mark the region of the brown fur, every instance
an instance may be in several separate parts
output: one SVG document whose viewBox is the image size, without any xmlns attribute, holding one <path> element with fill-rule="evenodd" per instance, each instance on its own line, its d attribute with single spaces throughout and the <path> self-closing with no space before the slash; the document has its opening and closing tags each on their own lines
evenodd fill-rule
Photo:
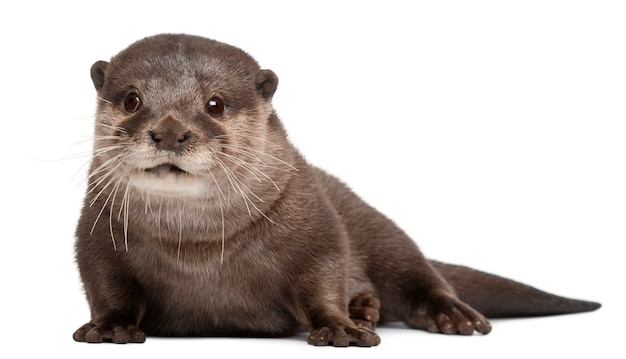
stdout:
<svg viewBox="0 0 626 359">
<path fill-rule="evenodd" d="M 146 336 L 285 336 L 307 328 L 311 345 L 372 346 L 381 342 L 374 329 L 378 320 L 401 320 L 412 327 L 450 334 L 490 333 L 491 326 L 485 317 L 456 296 L 495 316 L 537 314 L 523 311 L 498 311 L 503 298 L 489 301 L 499 290 L 483 294 L 485 289 L 502 282 L 513 300 L 522 303 L 515 292 L 535 294 L 528 286 L 460 267 L 427 261 L 413 241 L 388 219 L 361 200 L 340 181 L 307 163 L 291 144 L 270 103 L 278 82 L 273 72 L 261 69 L 255 61 L 241 50 L 209 39 L 183 35 L 158 35 L 133 44 L 108 62 L 96 62 L 91 73 L 99 98 L 89 185 L 77 231 L 76 257 L 93 318 L 73 334 L 76 341 L 144 342 Z M 595 303 L 572 301 L 563 313 L 595 309 Z M 224 101 L 224 112 L 214 117 L 206 108 L 214 97 Z M 473 278 L 480 278 L 480 285 L 467 289 Z M 540 314 L 558 313 L 547 305 Z M 140 97 L 140 105 L 134 110 L 134 94 Z"/>
</svg>

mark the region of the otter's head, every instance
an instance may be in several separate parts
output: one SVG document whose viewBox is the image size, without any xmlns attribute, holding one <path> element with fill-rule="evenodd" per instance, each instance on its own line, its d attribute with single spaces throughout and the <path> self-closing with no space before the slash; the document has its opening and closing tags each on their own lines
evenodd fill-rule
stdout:
<svg viewBox="0 0 626 359">
<path fill-rule="evenodd" d="M 237 48 L 205 38 L 185 35 L 159 35 L 138 41 L 114 57 L 109 62 L 99 61 L 91 67 L 91 76 L 99 98 L 96 122 L 94 152 L 90 182 L 94 189 L 105 188 L 105 193 L 117 188 L 134 188 L 158 196 L 185 196 L 206 193 L 219 182 L 232 184 L 244 177 L 263 177 L 258 166 L 273 156 L 266 147 L 273 139 L 268 138 L 280 125 L 270 104 L 279 80 L 272 71 L 261 69 L 254 59 Z"/>
</svg>

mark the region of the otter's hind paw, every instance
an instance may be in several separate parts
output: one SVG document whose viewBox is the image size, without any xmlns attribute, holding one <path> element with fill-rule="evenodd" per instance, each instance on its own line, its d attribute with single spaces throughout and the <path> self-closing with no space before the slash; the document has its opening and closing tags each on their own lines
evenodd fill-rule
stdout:
<svg viewBox="0 0 626 359">
<path fill-rule="evenodd" d="M 446 295 L 433 298 L 420 305 L 418 309 L 407 321 L 408 324 L 414 327 L 427 330 L 434 333 L 472 335 L 475 331 L 482 334 L 488 334 L 492 329 L 491 325 L 487 319 L 468 305 L 453 296 Z"/>
<path fill-rule="evenodd" d="M 379 299 L 370 294 L 360 294 L 349 301 L 349 309 L 350 319 L 359 327 L 371 329 L 375 329 L 377 323 L 380 318 L 380 312 L 381 304 Z"/>
</svg>

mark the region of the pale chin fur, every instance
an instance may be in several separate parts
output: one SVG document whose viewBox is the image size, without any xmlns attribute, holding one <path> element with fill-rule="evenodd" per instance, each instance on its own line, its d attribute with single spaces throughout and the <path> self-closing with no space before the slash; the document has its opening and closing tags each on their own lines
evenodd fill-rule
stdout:
<svg viewBox="0 0 626 359">
<path fill-rule="evenodd" d="M 204 176 L 167 174 L 158 176 L 141 170 L 135 170 L 129 177 L 129 181 L 130 185 L 146 193 L 159 196 L 168 197 L 186 197 L 205 196 L 209 188 L 210 183 Z"/>
</svg>

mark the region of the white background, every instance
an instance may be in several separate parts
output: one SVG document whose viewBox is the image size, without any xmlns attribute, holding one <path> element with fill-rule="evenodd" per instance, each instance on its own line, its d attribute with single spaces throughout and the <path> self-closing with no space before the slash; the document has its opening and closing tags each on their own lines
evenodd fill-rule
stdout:
<svg viewBox="0 0 626 359">
<path fill-rule="evenodd" d="M 623 345 L 618 349 L 624 318 L 622 243 L 626 234 L 626 10 L 621 1 L 450 1 L 412 2 L 384 1 L 241 2 L 237 1 L 181 1 L 9 2 L 0 4 L 0 126 L 1 186 L 0 357 L 32 357 L 34 351 L 66 357 L 237 357 L 241 354 L 293 357 L 354 355 L 365 356 L 498 358 L 613 356 L 623 354 Z M 419 244 L 429 257 L 468 265 L 507 276 L 559 294 L 603 302 L 603 308 L 595 313 L 557 317 L 494 321 L 494 330 L 489 336 L 451 337 L 406 329 L 396 325 L 379 329 L 383 344 L 373 349 L 308 347 L 304 335 L 285 339 L 149 339 L 144 345 L 91 345 L 72 342 L 71 333 L 90 318 L 73 259 L 73 232 L 81 204 L 96 99 L 88 70 L 95 60 L 105 60 L 141 37 L 164 32 L 183 32 L 210 37 L 241 47 L 279 75 L 280 85 L 273 101 L 293 140 L 310 161 L 341 177 L 367 200 L 398 222 Z"/>
</svg>

